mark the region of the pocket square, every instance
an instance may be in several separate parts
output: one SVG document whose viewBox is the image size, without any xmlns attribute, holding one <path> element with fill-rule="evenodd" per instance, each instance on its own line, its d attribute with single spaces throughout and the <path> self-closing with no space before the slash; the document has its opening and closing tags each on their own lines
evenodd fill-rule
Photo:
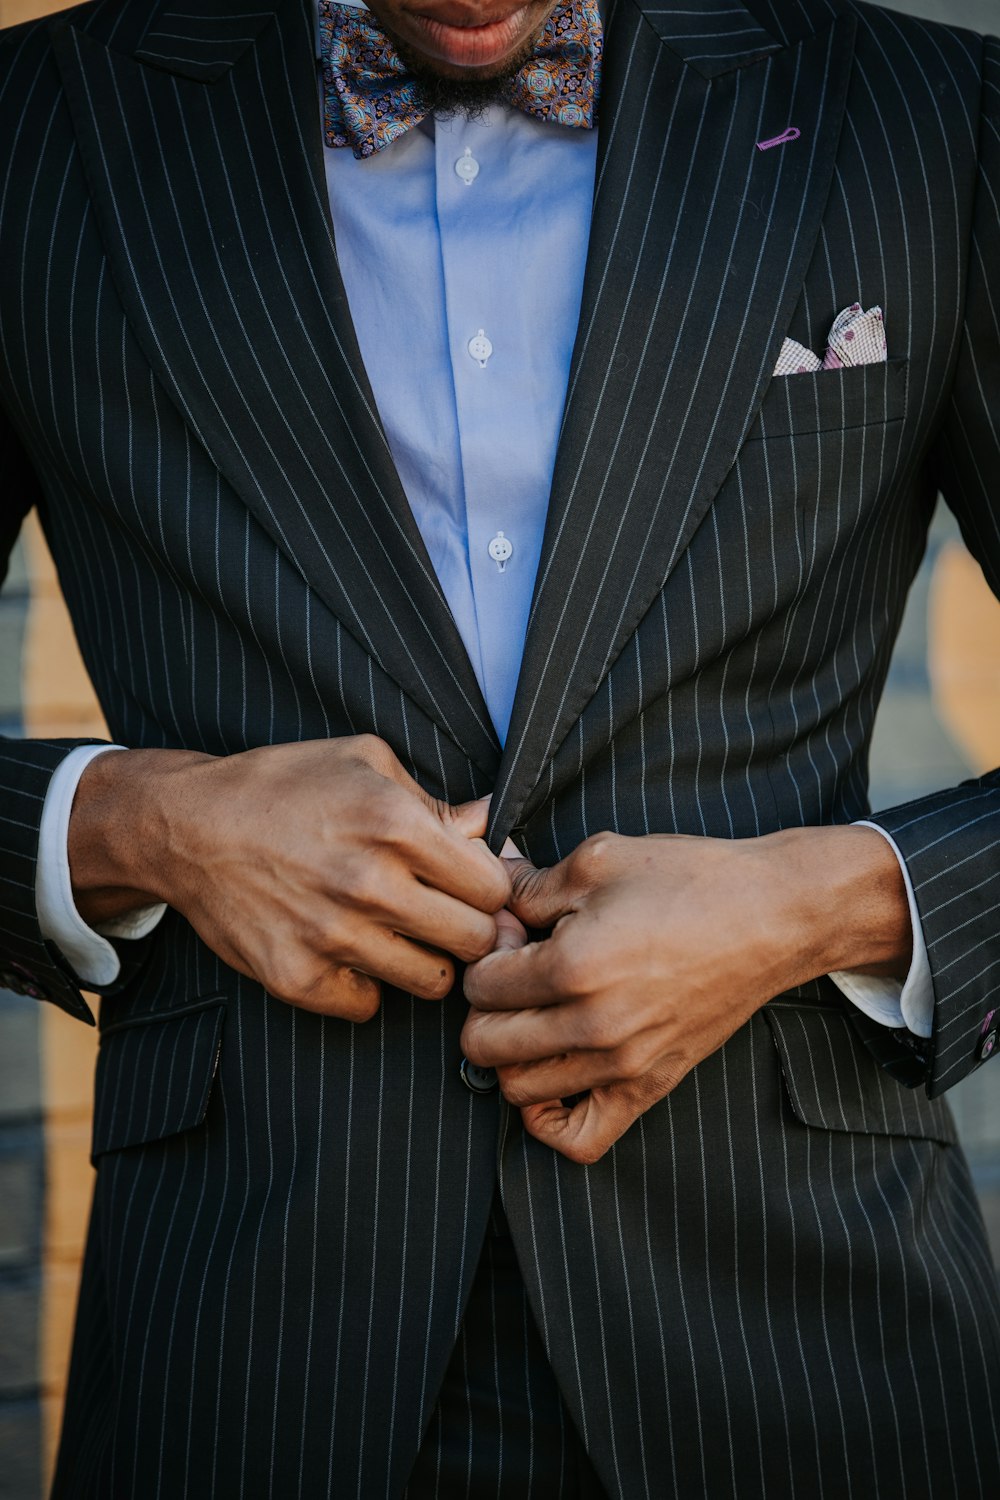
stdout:
<svg viewBox="0 0 1000 1500">
<path fill-rule="evenodd" d="M 786 376 L 874 363 L 883 363 L 888 359 L 882 308 L 876 306 L 865 311 L 858 302 L 838 313 L 830 330 L 827 349 L 822 359 L 797 341 L 785 338 L 774 371 L 774 376 Z"/>
</svg>

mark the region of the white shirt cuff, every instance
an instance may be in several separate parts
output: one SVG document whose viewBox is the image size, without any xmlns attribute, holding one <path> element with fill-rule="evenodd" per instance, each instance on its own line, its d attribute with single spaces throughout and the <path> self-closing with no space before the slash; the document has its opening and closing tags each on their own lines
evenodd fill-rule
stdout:
<svg viewBox="0 0 1000 1500">
<path fill-rule="evenodd" d="M 62 761 L 51 778 L 42 811 L 35 884 L 36 913 L 42 935 L 57 946 L 82 983 L 103 986 L 113 983 L 120 973 L 120 959 L 108 938 L 138 939 L 147 935 L 157 926 L 167 908 L 160 902 L 134 911 L 94 929 L 85 924 L 74 903 L 68 855 L 68 834 L 71 811 L 79 781 L 90 762 L 103 753 L 124 748 L 116 745 L 79 746 Z"/>
<path fill-rule="evenodd" d="M 912 931 L 912 958 L 905 981 L 842 971 L 833 972 L 829 976 L 851 1002 L 872 1019 L 886 1026 L 907 1029 L 915 1035 L 929 1039 L 932 1033 L 934 992 L 927 952 L 912 884 L 905 862 L 895 842 L 886 831 L 874 823 L 861 821 L 854 826 L 873 828 L 889 843 L 899 863 L 907 895 Z"/>
</svg>

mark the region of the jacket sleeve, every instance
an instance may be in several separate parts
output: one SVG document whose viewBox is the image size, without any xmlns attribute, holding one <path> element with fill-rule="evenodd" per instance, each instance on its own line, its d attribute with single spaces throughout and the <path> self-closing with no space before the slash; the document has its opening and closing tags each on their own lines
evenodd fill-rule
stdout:
<svg viewBox="0 0 1000 1500">
<path fill-rule="evenodd" d="M 929 1094 L 938 1095 L 979 1065 L 1000 1054 L 1000 768 L 977 779 L 874 816 L 872 820 L 890 834 L 904 858 L 912 883 L 926 944 L 935 997 L 933 1033 L 925 1070 Z M 1000 41 L 988 38 L 985 45 L 978 185 L 970 251 L 963 332 L 949 407 L 933 455 L 940 487 L 993 592 L 1000 598 Z"/>
<path fill-rule="evenodd" d="M 42 810 L 50 781 L 57 767 L 73 749 L 92 740 L 22 740 L 0 737 L 0 988 L 51 1001 L 75 1017 L 93 1025 L 93 1015 L 82 994 L 80 981 L 57 947 L 45 939 L 39 927 L 35 898 L 35 880 Z M 40 497 L 39 484 L 26 451 L 5 413 L 0 407 L 0 584 L 6 576 L 10 555 L 24 518 Z M 124 962 L 116 988 L 133 973 L 145 950 L 145 943 L 118 943 Z"/>
</svg>

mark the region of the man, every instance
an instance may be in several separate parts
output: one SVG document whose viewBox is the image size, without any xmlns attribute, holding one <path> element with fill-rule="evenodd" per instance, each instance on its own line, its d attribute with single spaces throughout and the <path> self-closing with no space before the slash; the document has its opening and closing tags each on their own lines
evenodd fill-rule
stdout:
<svg viewBox="0 0 1000 1500">
<path fill-rule="evenodd" d="M 311 5 L 218 0 L 209 13 L 103 0 L 4 37 L 0 330 L 5 541 L 36 502 L 118 750 L 24 742 L 5 750 L 3 935 L 10 979 L 85 1018 L 80 981 L 104 990 L 94 1138 L 98 1175 L 56 1491 L 62 1496 L 241 1495 L 987 1496 L 997 1489 L 1000 1322 L 982 1226 L 942 1092 L 996 1049 L 999 784 L 995 775 L 865 822 L 865 745 L 939 481 L 996 588 L 1000 335 L 990 287 L 1000 248 L 1000 48 L 843 0 L 701 0 L 697 6 L 522 7 L 380 0 L 370 20 L 321 4 L 319 70 Z"/>
</svg>

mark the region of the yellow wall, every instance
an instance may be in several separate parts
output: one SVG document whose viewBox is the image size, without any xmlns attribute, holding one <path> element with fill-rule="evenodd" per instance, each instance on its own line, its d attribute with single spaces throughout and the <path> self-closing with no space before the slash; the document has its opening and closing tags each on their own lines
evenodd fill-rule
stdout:
<svg viewBox="0 0 1000 1500">
<path fill-rule="evenodd" d="M 45 3 L 41 0 L 0 0 L 0 27 L 7 27 L 43 14 L 50 13 L 65 7 L 65 4 Z"/>
<path fill-rule="evenodd" d="M 78 1279 L 93 1175 L 88 1160 L 96 1033 L 52 1005 L 41 1007 L 41 1052 L 45 1121 L 46 1189 L 43 1229 L 43 1287 L 39 1346 L 46 1464 L 51 1466 L 58 1432 Z M 48 550 L 33 516 L 23 533 L 31 591 L 23 668 L 24 729 L 31 736 L 108 737 L 82 664 Z"/>
</svg>

